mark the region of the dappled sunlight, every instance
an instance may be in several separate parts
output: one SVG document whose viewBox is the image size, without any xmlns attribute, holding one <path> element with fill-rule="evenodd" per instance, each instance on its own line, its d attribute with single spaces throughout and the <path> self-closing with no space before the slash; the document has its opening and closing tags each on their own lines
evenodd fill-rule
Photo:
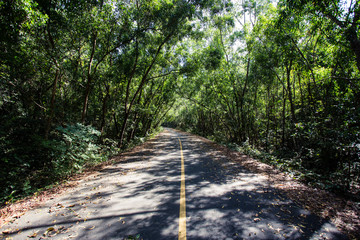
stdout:
<svg viewBox="0 0 360 240">
<path fill-rule="evenodd" d="M 160 135 L 151 147 L 128 153 L 122 161 L 101 170 L 98 174 L 87 178 L 72 192 L 47 203 L 42 207 L 33 210 L 8 226 L 12 229 L 9 235 L 15 239 L 20 239 L 24 236 L 30 236 L 35 233 L 41 235 L 51 228 L 56 229 L 52 239 L 72 238 L 77 239 L 123 239 L 129 236 L 139 236 L 145 239 L 177 239 L 178 223 L 180 196 L 180 151 L 178 138 L 182 141 L 185 163 L 186 185 L 186 207 L 187 235 L 188 239 L 300 239 L 319 238 L 323 235 L 334 238 L 339 234 L 331 224 L 311 214 L 283 196 L 269 185 L 264 176 L 252 173 L 238 166 L 228 162 L 224 156 L 218 155 L 214 159 L 205 143 L 197 139 L 171 131 L 166 131 Z"/>
</svg>

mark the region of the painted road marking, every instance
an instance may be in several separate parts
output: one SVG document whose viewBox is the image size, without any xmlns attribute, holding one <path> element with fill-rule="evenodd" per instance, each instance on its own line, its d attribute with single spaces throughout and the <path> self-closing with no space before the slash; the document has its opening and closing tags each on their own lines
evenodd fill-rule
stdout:
<svg viewBox="0 0 360 240">
<path fill-rule="evenodd" d="M 181 179 L 180 198 L 180 202 L 179 221 L 179 227 L 178 240 L 186 240 L 186 206 L 185 187 L 185 176 L 184 159 L 183 155 L 182 146 L 180 138 L 179 139 L 180 148 L 181 160 Z"/>
</svg>

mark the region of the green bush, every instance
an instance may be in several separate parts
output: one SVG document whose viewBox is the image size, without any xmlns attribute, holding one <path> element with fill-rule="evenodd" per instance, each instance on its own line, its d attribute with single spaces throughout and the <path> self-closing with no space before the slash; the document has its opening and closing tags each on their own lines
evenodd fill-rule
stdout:
<svg viewBox="0 0 360 240">
<path fill-rule="evenodd" d="M 63 178 L 79 171 L 86 166 L 106 160 L 108 156 L 102 151 L 102 147 L 99 143 L 100 132 L 90 126 L 85 126 L 79 123 L 74 125 L 69 125 L 65 127 L 57 127 L 55 131 L 52 131 L 53 139 L 48 141 L 44 141 L 44 145 L 49 151 L 51 159 L 51 163 L 55 177 Z"/>
<path fill-rule="evenodd" d="M 24 117 L 1 118 L 3 124 L 0 125 L 0 185 L 2 186 L 0 189 L 0 203 L 16 198 L 16 196 L 25 195 L 31 192 L 31 176 L 36 174 L 38 170 L 43 168 L 49 160 L 47 149 L 42 146 L 42 140 L 39 133 L 42 131 L 41 127 L 44 122 L 26 119 L 25 115 Z"/>
<path fill-rule="evenodd" d="M 0 142 L 0 180 L 3 187 L 0 191 L 0 204 L 31 194 L 45 187 L 67 178 L 73 174 L 79 172 L 86 167 L 97 164 L 108 159 L 109 156 L 119 150 L 116 148 L 117 142 L 107 138 L 100 142 L 100 132 L 90 126 L 85 126 L 81 124 L 76 124 L 64 126 L 60 126 L 51 132 L 49 139 L 45 140 L 39 133 L 41 131 L 34 131 L 35 127 L 28 123 L 21 126 L 18 120 L 10 122 L 11 130 L 6 133 L 3 127 Z M 18 123 L 17 127 L 14 123 Z"/>
</svg>

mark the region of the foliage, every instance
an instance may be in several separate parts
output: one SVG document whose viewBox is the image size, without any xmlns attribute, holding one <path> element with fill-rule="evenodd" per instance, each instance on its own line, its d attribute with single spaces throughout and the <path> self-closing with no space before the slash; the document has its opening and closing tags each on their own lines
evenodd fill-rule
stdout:
<svg viewBox="0 0 360 240">
<path fill-rule="evenodd" d="M 108 159 L 111 154 L 118 152 L 117 148 L 111 145 L 112 142 L 108 140 L 101 144 L 99 141 L 100 132 L 89 126 L 78 124 L 62 127 L 58 127 L 51 133 L 51 139 L 45 140 L 37 133 L 32 132 L 35 126 L 24 126 L 22 129 L 16 128 L 1 139 L 1 182 L 4 182 L 6 187 L 0 192 L 0 199 L 3 201 L 10 201 L 21 196 L 25 196 L 47 186 L 48 185 L 66 178 L 80 171 L 85 167 L 97 164 Z M 28 120 L 23 120 L 28 124 Z"/>
<path fill-rule="evenodd" d="M 51 161 L 54 176 L 59 175 L 59 177 L 67 177 L 83 168 L 85 164 L 87 165 L 103 161 L 107 159 L 107 155 L 101 152 L 101 147 L 96 144 L 101 133 L 90 126 L 86 126 L 79 124 L 63 127 L 57 127 L 53 134 L 55 135 L 54 139 L 45 141 L 43 143 L 50 153 Z"/>
<path fill-rule="evenodd" d="M 356 0 L 345 6 L 344 1 L 335 1 L 326 6 L 320 1 L 279 1 L 276 5 L 267 0 L 222 1 L 218 0 L 167 0 L 49 1 L 16 0 L 0 2 L 0 26 L 3 31 L 0 40 L 0 139 L 1 186 L 5 186 L 0 194 L 3 200 L 30 193 L 36 188 L 66 177 L 89 165 L 102 161 L 117 148 L 124 149 L 144 140 L 165 122 L 211 138 L 220 142 L 230 142 L 244 147 L 242 150 L 259 149 L 272 159 L 285 168 L 297 169 L 307 179 L 322 178 L 332 182 L 336 189 L 356 192 L 359 186 L 360 78 L 359 4 Z"/>
<path fill-rule="evenodd" d="M 183 91 L 178 91 L 183 101 L 168 120 L 172 125 L 208 137 L 216 141 L 234 144 L 241 151 L 261 159 L 291 173 L 302 180 L 328 189 L 355 194 L 359 191 L 359 145 L 360 117 L 358 52 L 356 46 L 359 37 L 358 32 L 359 6 L 356 1 L 347 6 L 341 1 L 332 2 L 329 8 L 320 2 L 312 3 L 305 1 L 280 1 L 276 7 L 268 1 L 244 1 L 228 11 L 220 11 L 209 23 L 209 29 L 204 39 L 189 43 L 187 52 L 194 53 L 187 57 L 190 62 L 196 62 L 196 58 L 206 60 L 190 74 L 185 74 L 182 85 Z M 233 25 L 219 24 L 218 18 L 226 19 L 230 16 L 235 20 L 237 27 Z"/>
<path fill-rule="evenodd" d="M 180 61 L 181 55 L 176 54 L 178 43 L 184 39 L 201 35 L 199 28 L 193 27 L 192 20 L 203 17 L 203 11 L 220 4 L 216 1 L 146 1 L 142 0 L 130 1 L 115 0 L 103 1 L 82 0 L 78 1 L 48 1 L 17 0 L 13 1 L 0 1 L 0 24 L 2 31 L 0 39 L 0 114 L 2 124 L 0 128 L 1 186 L 5 186 L 0 193 L 1 201 L 29 194 L 38 188 L 65 178 L 87 166 L 103 161 L 116 150 L 124 149 L 142 141 L 159 128 L 176 99 L 175 90 L 178 76 L 181 71 Z"/>
</svg>

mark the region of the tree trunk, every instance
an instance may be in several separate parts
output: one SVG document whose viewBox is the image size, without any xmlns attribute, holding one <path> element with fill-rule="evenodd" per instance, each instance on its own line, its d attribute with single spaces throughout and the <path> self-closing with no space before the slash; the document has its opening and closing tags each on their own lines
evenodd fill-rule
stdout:
<svg viewBox="0 0 360 240">
<path fill-rule="evenodd" d="M 54 115 L 55 101 L 56 94 L 56 90 L 58 83 L 58 82 L 60 75 L 60 69 L 57 61 L 55 57 L 50 53 L 50 55 L 54 64 L 56 68 L 56 71 L 52 89 L 52 94 L 50 106 L 50 115 L 48 118 L 45 130 L 45 139 L 48 139 L 48 137 L 51 127 Z M 48 20 L 47 26 L 47 30 L 48 40 L 52 51 L 56 50 L 55 49 L 55 43 L 50 31 L 50 20 Z"/>
<path fill-rule="evenodd" d="M 300 96 L 301 105 L 301 109 L 302 111 L 304 106 L 303 93 L 301 83 L 301 79 L 300 72 L 297 73 L 297 74 L 299 86 Z"/>
<path fill-rule="evenodd" d="M 265 149 L 266 153 L 268 151 L 269 139 L 270 120 L 271 103 L 270 98 L 270 89 L 268 86 L 267 92 L 267 96 L 268 104 L 266 106 L 267 119 L 266 130 L 266 144 Z"/>
<path fill-rule="evenodd" d="M 250 64 L 250 58 L 248 58 L 247 65 L 247 69 L 246 73 L 245 82 L 244 86 L 242 90 L 240 104 L 241 120 L 241 124 L 242 132 L 245 132 L 246 128 L 246 124 L 244 108 L 244 100 L 245 94 L 247 90 L 247 86 L 249 78 Z M 245 138 L 243 137 L 239 139 L 240 141 L 245 140 Z M 242 133 L 239 134 L 243 135 Z"/>
<path fill-rule="evenodd" d="M 128 119 L 133 106 L 136 99 L 138 95 L 142 90 L 144 85 L 151 70 L 154 65 L 159 54 L 164 44 L 171 38 L 172 34 L 172 33 L 168 35 L 159 46 L 150 64 L 144 74 L 139 85 L 137 90 L 132 98 L 128 108 L 125 105 L 125 114 L 121 130 L 120 135 L 119 143 L 119 147 L 121 147 L 123 143 L 124 135 L 127 124 Z"/>
<path fill-rule="evenodd" d="M 119 133 L 118 123 L 116 118 L 116 114 L 117 113 L 113 112 L 114 126 L 115 124 L 116 135 L 116 137 Z"/>
<path fill-rule="evenodd" d="M 287 89 L 290 105 L 291 117 L 291 121 L 292 123 L 296 122 L 295 116 L 295 112 L 293 103 L 292 92 L 290 80 L 291 76 L 292 61 L 291 60 L 288 66 L 286 66 L 287 82 Z"/>
<path fill-rule="evenodd" d="M 158 127 L 161 122 L 165 117 L 166 115 L 171 109 L 174 105 L 176 101 L 175 100 L 165 112 L 159 119 L 154 126 L 155 129 Z"/>
<path fill-rule="evenodd" d="M 81 121 L 84 125 L 85 122 L 86 114 L 87 114 L 88 100 L 90 92 L 91 87 L 91 83 L 92 79 L 91 72 L 92 65 L 95 52 L 97 39 L 97 33 L 94 33 L 93 36 L 93 43 L 90 57 L 88 66 L 87 75 L 87 82 L 86 86 L 84 99 L 83 108 L 82 114 Z"/>
<path fill-rule="evenodd" d="M 102 113 L 101 130 L 101 138 L 103 135 L 105 126 L 105 122 L 107 109 L 107 102 L 109 98 L 110 94 L 109 93 L 109 86 L 107 85 L 105 85 L 106 91 L 106 95 L 103 100 L 102 109 Z"/>
<path fill-rule="evenodd" d="M 52 90 L 52 95 L 50 109 L 50 115 L 48 118 L 45 131 L 45 138 L 47 141 L 48 137 L 51 127 L 52 122 L 54 115 L 55 101 L 56 91 L 57 85 L 60 73 L 60 71 L 58 68 L 56 71 L 54 80 Z"/>
<path fill-rule="evenodd" d="M 286 118 L 285 113 L 286 115 L 286 102 L 285 87 L 283 87 L 283 100 L 282 117 L 282 147 L 286 146 L 285 145 L 285 130 Z"/>
<path fill-rule="evenodd" d="M 128 137 L 128 142 L 129 142 L 134 139 L 135 134 L 136 130 L 136 125 L 137 127 L 140 118 L 137 116 L 139 115 L 137 112 L 134 118 L 134 127 L 132 128 Z"/>
</svg>

